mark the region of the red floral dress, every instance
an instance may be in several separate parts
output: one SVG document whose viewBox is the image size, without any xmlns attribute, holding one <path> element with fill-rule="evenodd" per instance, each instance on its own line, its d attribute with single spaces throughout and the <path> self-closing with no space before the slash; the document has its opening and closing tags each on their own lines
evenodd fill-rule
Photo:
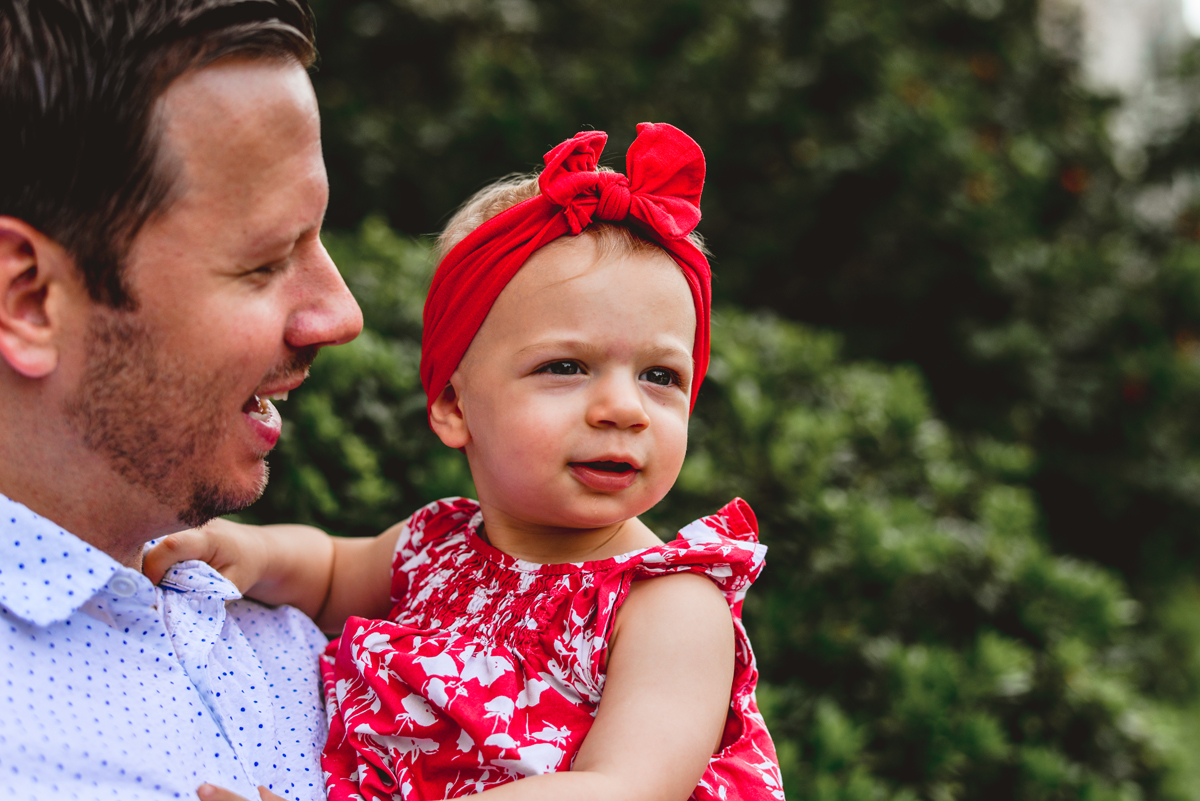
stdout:
<svg viewBox="0 0 1200 801">
<path fill-rule="evenodd" d="M 744 593 L 762 569 L 766 547 L 757 542 L 755 517 L 746 502 L 737 499 L 715 514 L 690 524 L 670 543 L 600 561 L 572 564 L 540 565 L 508 557 L 475 535 L 483 519 L 476 501 L 449 498 L 422 508 L 402 527 L 393 564 L 392 612 L 388 620 L 348 619 L 341 638 L 331 643 L 321 662 L 331 730 L 322 760 L 330 801 L 424 801 L 469 795 L 531 775 L 568 770 L 592 723 L 603 690 L 608 643 L 617 612 L 634 581 L 677 572 L 702 572 L 718 584 L 730 605 L 736 635 L 736 662 L 730 710 L 722 743 L 692 796 L 693 800 L 784 799 L 775 749 L 753 698 L 758 671 L 740 618 Z"/>
</svg>

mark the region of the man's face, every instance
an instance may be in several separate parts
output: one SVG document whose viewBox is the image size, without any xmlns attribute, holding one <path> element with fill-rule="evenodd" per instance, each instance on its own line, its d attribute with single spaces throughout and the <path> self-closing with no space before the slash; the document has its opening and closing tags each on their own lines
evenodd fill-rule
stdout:
<svg viewBox="0 0 1200 801">
<path fill-rule="evenodd" d="M 64 409 L 88 448 L 105 456 L 125 480 L 146 490 L 184 525 L 192 526 L 250 504 L 260 495 L 268 479 L 265 457 L 280 436 L 279 415 L 264 399 L 298 387 L 319 347 L 350 341 L 361 330 L 361 313 L 318 238 L 329 190 L 320 147 L 317 105 L 307 75 L 298 64 L 257 60 L 224 61 L 180 77 L 160 99 L 164 155 L 178 170 L 176 200 L 138 234 L 127 260 L 126 280 L 137 307 L 132 313 L 92 306 L 76 386 Z"/>
</svg>

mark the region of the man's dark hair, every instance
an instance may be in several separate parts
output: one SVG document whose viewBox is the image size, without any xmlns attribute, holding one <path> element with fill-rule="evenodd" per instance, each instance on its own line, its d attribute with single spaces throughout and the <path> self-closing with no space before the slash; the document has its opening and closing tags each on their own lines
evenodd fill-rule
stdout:
<svg viewBox="0 0 1200 801">
<path fill-rule="evenodd" d="M 134 237 L 150 218 L 165 211 L 172 200 L 175 174 L 160 153 L 160 134 L 155 124 L 154 105 L 171 82 L 188 71 L 234 55 L 297 60 L 307 68 L 315 58 L 311 15 L 304 0 L 0 0 L 0 214 L 19 218 L 61 244 L 76 260 L 92 299 L 120 309 L 137 307 L 123 280 L 122 265 Z"/>
</svg>

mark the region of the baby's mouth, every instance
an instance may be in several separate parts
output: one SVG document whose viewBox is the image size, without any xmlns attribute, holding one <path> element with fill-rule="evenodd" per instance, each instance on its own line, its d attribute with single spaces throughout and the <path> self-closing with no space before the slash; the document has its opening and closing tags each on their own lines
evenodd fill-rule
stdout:
<svg viewBox="0 0 1200 801">
<path fill-rule="evenodd" d="M 628 462 L 604 461 L 595 461 L 593 462 L 578 462 L 572 464 L 603 472 L 618 474 L 630 472 L 638 469 Z"/>
<path fill-rule="evenodd" d="M 282 401 L 287 400 L 289 393 L 285 391 L 264 396 L 253 395 L 243 406 L 242 411 L 259 422 L 268 423 L 273 417 L 274 407 L 271 401 Z"/>
<path fill-rule="evenodd" d="M 569 462 L 570 470 L 575 479 L 592 491 L 603 493 L 616 493 L 630 488 L 638 479 L 641 469 L 637 464 L 625 461 L 611 460 Z"/>
</svg>

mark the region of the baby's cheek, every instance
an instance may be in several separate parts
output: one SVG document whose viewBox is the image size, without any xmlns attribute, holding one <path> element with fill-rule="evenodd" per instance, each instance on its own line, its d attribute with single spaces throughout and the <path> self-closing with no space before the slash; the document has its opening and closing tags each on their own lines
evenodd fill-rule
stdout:
<svg viewBox="0 0 1200 801">
<path fill-rule="evenodd" d="M 658 444 L 663 453 L 678 461 L 680 466 L 686 453 L 688 438 L 688 420 L 686 416 L 673 416 L 665 418 L 660 427 L 661 433 Z"/>
<path fill-rule="evenodd" d="M 563 461 L 560 451 L 563 447 L 563 433 L 547 425 L 546 417 L 538 415 L 534 409 L 517 407 L 510 409 L 507 417 L 490 420 L 490 429 L 483 440 L 488 454 L 485 469 L 494 474 L 493 479 L 500 485 L 519 485 L 537 473 L 545 471 L 551 464 Z"/>
</svg>

